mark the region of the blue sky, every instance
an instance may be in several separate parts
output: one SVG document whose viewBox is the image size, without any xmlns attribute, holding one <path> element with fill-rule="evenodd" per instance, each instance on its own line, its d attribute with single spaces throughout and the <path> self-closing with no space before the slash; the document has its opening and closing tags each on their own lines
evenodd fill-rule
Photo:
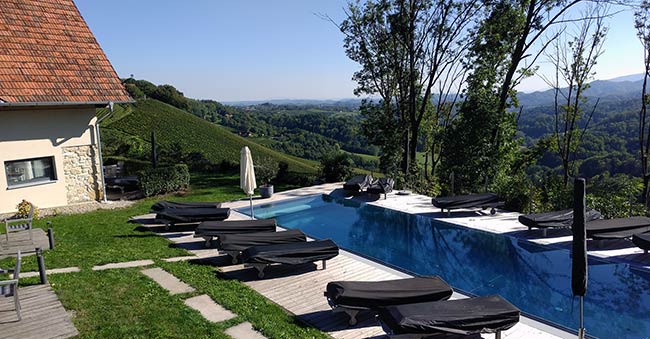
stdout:
<svg viewBox="0 0 650 339">
<path fill-rule="evenodd" d="M 353 97 L 354 82 L 350 79 L 358 66 L 346 57 L 343 47 L 343 36 L 333 24 L 320 18 L 316 14 L 327 14 L 339 23 L 344 17 L 345 1 L 338 0 L 226 1 L 201 0 L 183 1 L 161 0 L 74 0 L 120 77 L 127 77 L 132 74 L 139 79 L 146 79 L 157 84 L 170 83 L 192 98 L 207 98 L 223 101 L 279 99 L 332 99 Z M 610 30 L 606 43 L 606 53 L 599 59 L 596 78 L 603 79 L 642 72 L 642 49 L 635 35 L 632 13 L 621 13 L 609 22 Z M 523 83 L 518 90 L 527 91 L 542 89 L 546 86 L 538 77 Z M 546 71 L 548 67 L 541 63 L 542 71 Z"/>
</svg>

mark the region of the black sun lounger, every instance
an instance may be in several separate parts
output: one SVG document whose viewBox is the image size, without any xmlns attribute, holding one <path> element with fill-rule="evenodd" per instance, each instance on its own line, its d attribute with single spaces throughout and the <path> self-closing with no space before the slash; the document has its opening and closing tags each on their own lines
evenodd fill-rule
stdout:
<svg viewBox="0 0 650 339">
<path fill-rule="evenodd" d="M 586 223 L 586 228 L 587 238 L 590 238 L 598 240 L 609 239 L 622 239 L 631 237 L 635 234 L 642 233 L 650 231 L 650 218 L 642 216 L 637 216 L 636 217 L 609 219 L 594 220 Z"/>
<path fill-rule="evenodd" d="M 325 261 L 333 258 L 337 256 L 339 252 L 338 246 L 330 239 L 325 240 L 268 245 L 250 247 L 243 251 L 241 255 L 242 261 L 249 267 L 253 267 L 257 269 L 259 278 L 263 278 L 265 268 L 275 263 L 290 265 L 298 265 L 322 260 L 324 270 L 326 267 Z"/>
<path fill-rule="evenodd" d="M 520 310 L 498 295 L 491 296 L 410 304 L 390 306 L 379 309 L 379 317 L 385 330 L 390 334 L 424 334 L 451 333 L 465 335 L 470 335 L 478 333 L 496 333 L 496 337 L 500 339 L 500 332 L 512 327 L 519 321 Z"/>
<path fill-rule="evenodd" d="M 388 193 L 392 192 L 394 185 L 394 180 L 390 178 L 380 178 L 367 188 L 367 193 L 371 194 L 375 194 L 379 195 L 384 194 L 385 200 Z"/>
<path fill-rule="evenodd" d="M 288 231 L 272 232 L 262 232 L 239 234 L 230 234 L 220 235 L 217 241 L 217 248 L 221 251 L 225 252 L 232 257 L 233 264 L 237 264 L 241 252 L 250 247 L 263 245 L 280 244 L 299 242 L 306 242 L 307 240 L 306 236 L 301 230 L 286 230 Z"/>
<path fill-rule="evenodd" d="M 452 288 L 438 276 L 419 277 L 382 281 L 337 281 L 328 283 L 324 294 L 334 312 L 345 312 L 349 317 L 349 324 L 354 326 L 357 322 L 356 316 L 360 311 L 376 309 L 384 306 L 443 300 L 449 299 L 453 292 Z"/>
<path fill-rule="evenodd" d="M 360 192 L 364 190 L 370 186 L 372 182 L 372 176 L 365 174 L 360 174 L 352 177 L 343 185 L 343 189 L 347 191 Z"/>
<path fill-rule="evenodd" d="M 650 249 L 650 233 L 642 233 L 640 234 L 634 234 L 632 237 L 632 241 L 635 245 L 641 249 L 643 249 L 645 254 L 647 254 Z"/>
<path fill-rule="evenodd" d="M 440 208 L 443 213 L 446 209 L 449 214 L 452 209 L 473 208 L 479 207 L 484 209 L 487 208 L 491 208 L 490 214 L 496 214 L 496 207 L 503 206 L 505 202 L 493 193 L 484 193 L 482 194 L 476 194 L 452 196 L 436 197 L 432 198 L 432 204 L 436 207 Z"/>
<path fill-rule="evenodd" d="M 518 218 L 519 222 L 524 225 L 530 230 L 533 228 L 539 228 L 543 229 L 543 236 L 546 236 L 546 230 L 549 228 L 571 228 L 573 221 L 573 209 L 566 209 L 568 210 L 555 211 L 535 214 L 521 215 Z M 586 221 L 588 222 L 594 220 L 601 219 L 602 217 L 601 213 L 594 209 L 589 208 L 586 212 Z"/>
<path fill-rule="evenodd" d="M 172 209 L 201 208 L 220 208 L 222 203 L 210 202 L 183 202 L 163 201 L 159 201 L 150 207 L 152 211 L 162 211 L 168 209 Z"/>
<path fill-rule="evenodd" d="M 165 228 L 167 229 L 171 226 L 182 223 L 198 223 L 206 221 L 219 221 L 227 219 L 230 213 L 230 208 L 179 208 L 177 209 L 168 209 L 157 212 L 156 219 L 165 223 Z"/>
<path fill-rule="evenodd" d="M 194 237 L 200 237 L 204 238 L 206 247 L 210 247 L 213 238 L 228 234 L 258 233 L 261 232 L 276 232 L 276 223 L 275 219 L 254 219 L 252 220 L 215 221 L 208 221 L 200 223 L 195 230 Z"/>
</svg>

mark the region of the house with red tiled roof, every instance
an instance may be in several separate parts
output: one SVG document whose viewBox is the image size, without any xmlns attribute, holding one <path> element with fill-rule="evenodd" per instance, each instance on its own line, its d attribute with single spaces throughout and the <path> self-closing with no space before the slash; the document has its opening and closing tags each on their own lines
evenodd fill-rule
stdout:
<svg viewBox="0 0 650 339">
<path fill-rule="evenodd" d="M 99 132 L 96 108 L 132 101 L 110 63 L 72 0 L 0 0 L 0 213 L 15 211 L 17 205 L 23 198 L 42 208 L 82 203 L 102 199 L 103 179 L 101 173 Z"/>
</svg>

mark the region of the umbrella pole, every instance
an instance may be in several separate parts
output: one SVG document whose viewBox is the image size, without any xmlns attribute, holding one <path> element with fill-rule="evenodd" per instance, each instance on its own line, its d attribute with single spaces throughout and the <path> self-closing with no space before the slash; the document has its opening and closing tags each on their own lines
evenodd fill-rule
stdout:
<svg viewBox="0 0 650 339">
<path fill-rule="evenodd" d="M 251 214 L 251 219 L 254 219 L 254 212 L 253 208 L 252 195 L 249 195 L 250 206 Z"/>
<path fill-rule="evenodd" d="M 582 296 L 580 296 L 579 310 L 580 316 L 579 314 L 580 317 L 579 322 L 580 320 L 579 327 L 578 338 L 580 339 L 584 339 L 585 337 L 584 321 L 583 306 L 583 301 L 584 297 Z"/>
</svg>

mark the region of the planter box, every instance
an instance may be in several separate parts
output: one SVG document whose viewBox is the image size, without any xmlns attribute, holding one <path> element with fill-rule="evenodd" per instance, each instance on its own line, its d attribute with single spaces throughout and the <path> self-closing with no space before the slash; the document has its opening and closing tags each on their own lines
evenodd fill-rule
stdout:
<svg viewBox="0 0 650 339">
<path fill-rule="evenodd" d="M 271 198 L 274 192 L 274 187 L 273 185 L 269 185 L 267 186 L 263 186 L 259 187 L 261 197 L 264 198 Z"/>
</svg>

